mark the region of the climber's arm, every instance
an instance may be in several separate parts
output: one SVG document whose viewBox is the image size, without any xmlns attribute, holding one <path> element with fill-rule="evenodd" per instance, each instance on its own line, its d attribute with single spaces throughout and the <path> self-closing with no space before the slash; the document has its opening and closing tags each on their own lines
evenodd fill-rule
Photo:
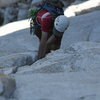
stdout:
<svg viewBox="0 0 100 100">
<path fill-rule="evenodd" d="M 40 59 L 44 57 L 45 57 L 47 47 L 47 43 L 48 33 L 46 32 L 42 32 L 42 35 L 39 47 L 38 54 L 38 59 Z"/>
</svg>

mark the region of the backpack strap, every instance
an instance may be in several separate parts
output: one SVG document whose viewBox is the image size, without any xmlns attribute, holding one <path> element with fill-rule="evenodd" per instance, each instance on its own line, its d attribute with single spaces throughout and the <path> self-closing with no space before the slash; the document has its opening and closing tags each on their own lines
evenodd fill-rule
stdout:
<svg viewBox="0 0 100 100">
<path fill-rule="evenodd" d="M 63 0 L 42 0 L 45 2 L 51 4 L 51 5 L 59 8 L 63 8 L 64 6 L 63 2 L 61 1 Z"/>
<path fill-rule="evenodd" d="M 58 8 L 49 4 L 50 3 L 43 2 L 45 3 L 43 3 L 41 8 L 44 9 L 45 9 L 49 12 L 55 16 L 64 15 L 64 12 L 62 8 Z"/>
</svg>

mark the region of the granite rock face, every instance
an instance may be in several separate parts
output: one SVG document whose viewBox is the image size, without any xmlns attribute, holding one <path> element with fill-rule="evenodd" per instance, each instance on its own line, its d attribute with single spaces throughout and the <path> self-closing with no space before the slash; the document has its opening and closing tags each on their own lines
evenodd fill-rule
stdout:
<svg viewBox="0 0 100 100">
<path fill-rule="evenodd" d="M 100 90 L 99 86 L 100 82 L 99 76 L 100 74 L 100 50 L 100 43 L 84 42 L 79 42 L 81 43 L 77 43 L 70 46 L 69 49 L 62 51 L 64 50 L 59 50 L 48 55 L 43 59 L 31 65 L 30 68 L 26 67 L 21 69 L 16 73 L 15 77 L 17 84 L 17 89 L 15 94 L 17 99 L 22 100 L 29 100 L 32 98 L 34 98 L 36 100 L 40 100 L 44 99 L 49 100 L 66 100 L 66 98 L 69 100 L 89 100 L 93 99 L 95 100 L 99 100 L 100 96 L 99 92 Z"/>
<path fill-rule="evenodd" d="M 80 0 L 76 0 L 73 4 L 66 9 L 65 10 L 64 14 L 68 17 L 71 17 L 80 15 L 84 14 L 98 10 L 100 10 L 100 0 L 89 0 L 85 1 L 87 0 L 84 1 L 86 2 L 83 2 L 84 0 Z"/>
<path fill-rule="evenodd" d="M 11 77 L 4 74 L 0 74 L 0 96 L 7 98 L 10 98 L 14 92 L 16 88 L 16 83 L 15 79 Z"/>
<path fill-rule="evenodd" d="M 0 0 L 0 15 L 1 17 L 0 18 L 1 22 L 0 20 L 0 25 L 4 25 L 8 23 L 13 22 L 18 20 L 27 19 L 28 17 L 29 12 L 29 8 L 31 8 L 31 0 L 20 0 L 22 1 L 18 0 Z"/>
<path fill-rule="evenodd" d="M 0 28 L 0 36 L 1 34 L 0 41 L 0 66 L 1 70 L 3 68 L 8 68 L 19 67 L 32 64 L 35 56 L 36 55 L 36 51 L 38 47 L 38 40 L 35 36 L 31 36 L 29 33 L 29 22 L 28 20 L 24 20 L 26 21 L 17 22 L 6 25 L 5 26 Z M 12 28 L 13 26 L 13 30 Z M 25 28 L 27 29 L 24 29 Z"/>
<path fill-rule="evenodd" d="M 94 12 L 83 15 L 82 15 L 75 17 L 69 18 L 70 22 L 70 24 L 68 28 L 65 32 L 62 40 L 61 47 L 59 50 L 53 51 L 47 55 L 46 56 L 45 58 L 41 59 L 34 63 L 33 63 L 36 55 L 37 53 L 39 41 L 34 34 L 33 36 L 29 34 L 29 22 L 28 20 L 20 21 L 8 24 L 1 27 L 0 28 L 0 100 L 99 100 L 100 98 L 100 34 L 99 36 L 100 30 L 100 11 L 96 11 Z M 17 69 L 16 70 L 13 74 L 12 72 L 13 72 L 13 68 Z M 27 8 L 26 4 L 24 7 Z M 22 1 L 25 2 L 25 0 Z"/>
<path fill-rule="evenodd" d="M 20 0 L 0 0 L 0 7 L 3 7 L 11 5 L 18 2 Z"/>
<path fill-rule="evenodd" d="M 68 29 L 65 31 L 62 41 L 62 45 L 61 46 L 63 49 L 69 46 L 70 44 L 75 43 L 82 41 L 87 41 L 96 42 L 100 42 L 100 23 L 99 25 L 100 21 L 100 11 L 95 11 L 97 12 L 94 12 L 87 14 L 71 18 L 69 18 L 70 22 Z"/>
</svg>

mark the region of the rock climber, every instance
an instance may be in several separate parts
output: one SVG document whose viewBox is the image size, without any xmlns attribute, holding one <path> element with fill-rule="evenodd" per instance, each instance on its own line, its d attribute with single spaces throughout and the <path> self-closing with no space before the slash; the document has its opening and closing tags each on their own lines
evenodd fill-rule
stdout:
<svg viewBox="0 0 100 100">
<path fill-rule="evenodd" d="M 61 42 L 62 37 L 64 32 L 67 28 L 69 24 L 68 18 L 64 16 L 64 12 L 63 9 L 64 5 L 63 2 L 62 2 L 59 0 L 43 0 L 43 3 L 40 5 L 38 6 L 42 6 L 41 7 L 36 14 L 36 16 L 34 22 L 34 27 L 35 31 L 34 32 L 37 37 L 38 37 L 40 42 L 38 52 L 37 58 L 36 60 L 43 58 L 48 53 L 52 50 L 56 50 L 60 48 Z"/>
</svg>

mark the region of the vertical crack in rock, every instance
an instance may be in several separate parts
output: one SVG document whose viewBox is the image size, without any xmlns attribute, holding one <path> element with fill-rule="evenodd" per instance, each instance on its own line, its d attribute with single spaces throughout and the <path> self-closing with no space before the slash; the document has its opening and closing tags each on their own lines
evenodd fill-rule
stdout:
<svg viewBox="0 0 100 100">
<path fill-rule="evenodd" d="M 4 20 L 4 16 L 2 12 L 0 10 L 0 26 L 3 24 Z"/>
</svg>

